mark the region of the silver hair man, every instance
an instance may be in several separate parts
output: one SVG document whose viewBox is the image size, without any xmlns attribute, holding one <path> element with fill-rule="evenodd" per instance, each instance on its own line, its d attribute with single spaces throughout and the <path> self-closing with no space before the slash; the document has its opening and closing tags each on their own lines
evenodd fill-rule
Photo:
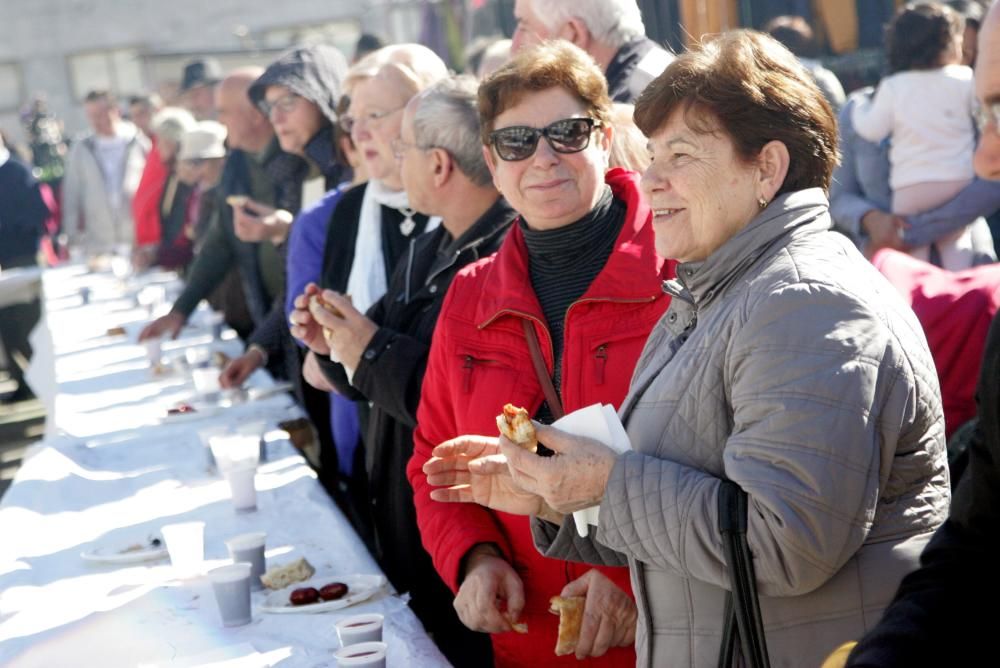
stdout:
<svg viewBox="0 0 1000 668">
<path fill-rule="evenodd" d="M 435 147 L 447 151 L 455 161 L 459 169 L 477 186 L 485 186 L 491 182 L 491 176 L 482 154 L 477 96 L 478 82 L 472 77 L 464 75 L 445 79 L 423 91 L 416 98 L 413 120 L 414 138 L 418 147 L 424 149 Z"/>
</svg>

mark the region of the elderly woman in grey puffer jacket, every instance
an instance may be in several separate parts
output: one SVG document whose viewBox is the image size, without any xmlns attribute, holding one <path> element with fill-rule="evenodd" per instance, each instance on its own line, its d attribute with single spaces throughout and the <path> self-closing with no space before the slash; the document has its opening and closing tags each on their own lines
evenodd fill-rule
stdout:
<svg viewBox="0 0 1000 668">
<path fill-rule="evenodd" d="M 826 194 L 836 157 L 836 126 L 832 112 L 808 74 L 782 46 L 758 33 L 736 30 L 679 57 L 640 97 L 634 117 L 649 139 L 654 161 L 643 179 L 652 206 L 659 253 L 679 259 L 678 278 L 664 284 L 674 300 L 651 334 L 620 412 L 633 448 L 620 456 L 596 441 L 537 425 L 537 439 L 557 454 L 543 459 L 501 438 L 498 455 L 473 459 L 445 443 L 438 453 L 450 475 L 438 477 L 434 499 L 478 502 L 505 511 L 534 515 L 535 543 L 550 557 L 629 566 L 640 613 L 636 638 L 639 666 L 716 666 L 718 661 L 728 580 L 716 503 L 721 480 L 734 480 L 749 496 L 748 542 L 753 555 L 768 648 L 772 666 L 818 666 L 834 648 L 871 628 L 948 509 L 949 493 L 941 404 L 933 362 L 916 317 L 846 238 L 832 231 Z M 566 513 L 595 504 L 600 506 L 598 525 L 583 539 Z M 585 619 L 581 643 L 599 643 L 606 630 L 589 628 Z"/>
</svg>

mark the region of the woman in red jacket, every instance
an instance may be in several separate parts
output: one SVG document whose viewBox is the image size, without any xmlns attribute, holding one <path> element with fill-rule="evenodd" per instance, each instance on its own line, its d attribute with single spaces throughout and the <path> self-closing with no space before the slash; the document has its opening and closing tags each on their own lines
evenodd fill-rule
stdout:
<svg viewBox="0 0 1000 668">
<path fill-rule="evenodd" d="M 611 106 L 602 72 L 584 52 L 567 43 L 550 43 L 526 52 L 495 73 L 478 90 L 484 154 L 498 188 L 521 216 L 497 253 L 464 269 L 455 279 L 444 302 L 431 347 L 408 474 L 413 486 L 421 539 L 446 583 L 456 591 L 455 606 L 467 627 L 492 634 L 497 666 L 580 665 L 577 658 L 591 656 L 583 665 L 633 666 L 636 611 L 625 569 L 591 567 L 543 558 L 534 548 L 527 518 L 470 506 L 433 502 L 429 494 L 436 475 L 432 449 L 448 439 L 496 441 L 496 416 L 507 402 L 526 407 L 534 418 L 544 422 L 597 402 L 618 405 L 623 399 L 644 340 L 668 304 L 661 287 L 666 263 L 655 254 L 649 208 L 640 198 L 637 174 L 619 169 L 607 170 L 612 134 L 609 119 Z M 577 656 L 554 656 L 558 619 L 548 611 L 551 596 L 586 595 L 586 613 L 599 621 L 577 647 Z M 511 632 L 514 621 L 527 624 L 527 636 Z M 546 396 L 540 374 L 549 377 L 555 391 Z M 530 339 L 536 340 L 538 367 L 533 364 Z"/>
</svg>

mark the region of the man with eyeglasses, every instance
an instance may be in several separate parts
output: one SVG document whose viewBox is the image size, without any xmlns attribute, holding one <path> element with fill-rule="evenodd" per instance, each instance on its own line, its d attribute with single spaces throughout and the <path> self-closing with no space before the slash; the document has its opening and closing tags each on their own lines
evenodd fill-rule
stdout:
<svg viewBox="0 0 1000 668">
<path fill-rule="evenodd" d="M 894 601 L 876 627 L 862 639 L 847 661 L 847 666 L 870 668 L 893 666 L 949 665 L 954 666 L 992 665 L 996 651 L 995 615 L 976 602 L 995 602 L 1000 594 L 1000 570 L 995 566 L 1000 545 L 1000 323 L 995 317 L 987 339 L 978 392 L 980 437 L 972 442 L 967 472 L 953 496 L 949 519 L 940 527 L 921 557 L 921 568 L 903 579 Z M 992 5 L 980 32 L 975 85 L 977 97 L 985 113 L 974 161 L 975 171 L 980 178 L 1000 181 L 1000 6 Z"/>
<path fill-rule="evenodd" d="M 511 55 L 546 40 L 565 39 L 586 51 L 597 63 L 605 74 L 612 102 L 633 103 L 652 79 L 659 75 L 673 59 L 673 55 L 646 37 L 644 23 L 636 0 L 515 0 L 514 12 L 517 25 L 512 41 Z"/>
</svg>

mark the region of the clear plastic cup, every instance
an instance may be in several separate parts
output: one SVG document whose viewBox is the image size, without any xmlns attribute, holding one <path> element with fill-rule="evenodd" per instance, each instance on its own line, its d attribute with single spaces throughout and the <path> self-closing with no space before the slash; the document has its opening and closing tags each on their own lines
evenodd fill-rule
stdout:
<svg viewBox="0 0 1000 668">
<path fill-rule="evenodd" d="M 201 395 L 209 395 L 220 392 L 221 388 L 219 379 L 220 371 L 214 367 L 193 368 L 191 372 L 194 385 L 196 392 Z"/>
<path fill-rule="evenodd" d="M 161 532 L 165 541 L 171 561 L 177 574 L 183 577 L 198 574 L 204 558 L 204 531 L 205 523 L 201 521 L 193 521 L 166 525 L 161 528 Z"/>
<path fill-rule="evenodd" d="M 156 368 L 160 363 L 162 359 L 162 340 L 159 338 L 152 338 L 143 342 L 146 356 L 151 368 Z"/>
<path fill-rule="evenodd" d="M 230 434 L 217 434 L 209 436 L 209 444 L 219 470 L 223 472 L 231 468 L 238 467 L 246 468 L 251 466 L 256 467 L 260 459 L 260 435 L 248 434 Z"/>
</svg>

